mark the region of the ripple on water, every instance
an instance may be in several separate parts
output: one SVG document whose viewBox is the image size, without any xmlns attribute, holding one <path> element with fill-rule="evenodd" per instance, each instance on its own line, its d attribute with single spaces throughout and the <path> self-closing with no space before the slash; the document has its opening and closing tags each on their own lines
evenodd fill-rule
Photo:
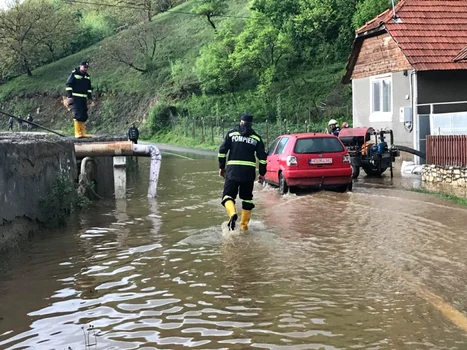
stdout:
<svg viewBox="0 0 467 350">
<path fill-rule="evenodd" d="M 463 282 L 466 273 L 465 210 L 450 210 L 451 220 L 439 211 L 449 208 L 447 204 L 421 202 L 418 197 L 398 196 L 383 188 L 341 195 L 325 192 L 305 196 L 292 194 L 278 197 L 276 188 L 255 186 L 255 201 L 258 205 L 248 232 L 225 232 L 225 214 L 212 188 L 219 185 L 203 170 L 206 174 L 202 187 L 191 173 L 183 175 L 186 182 L 176 181 L 177 187 L 161 187 L 161 191 L 173 191 L 157 202 L 129 201 L 123 220 L 114 212 L 94 218 L 90 215 L 88 229 L 71 236 L 66 245 L 79 247 L 59 256 L 61 245 L 44 255 L 35 272 L 46 271 L 47 278 L 22 273 L 13 282 L 46 280 L 51 291 L 41 294 L 41 288 L 35 288 L 39 300 L 37 306 L 26 308 L 24 326 L 6 326 L 0 318 L 0 348 L 83 348 L 83 327 L 92 324 L 98 333 L 98 344 L 106 349 L 140 349 L 193 347 L 220 349 L 397 349 L 412 348 L 463 349 L 466 345 L 464 335 L 418 294 L 410 280 L 420 281 L 450 298 L 459 308 L 465 301 Z M 0 293 L 12 294 L 13 287 L 5 281 L 0 281 Z M 198 190 L 194 195 L 181 200 L 179 194 Z M 196 220 L 187 219 L 184 213 L 190 213 Z M 12 306 L 5 315 L 16 312 Z"/>
</svg>

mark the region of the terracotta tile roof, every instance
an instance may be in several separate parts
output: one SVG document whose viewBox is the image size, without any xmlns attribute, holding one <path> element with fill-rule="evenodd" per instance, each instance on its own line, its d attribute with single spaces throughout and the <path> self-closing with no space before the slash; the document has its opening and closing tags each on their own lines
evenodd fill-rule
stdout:
<svg viewBox="0 0 467 350">
<path fill-rule="evenodd" d="M 433 70 L 454 70 L 467 69 L 467 0 L 401 0 L 396 6 L 396 16 L 401 19 L 403 23 L 396 23 L 393 19 L 393 13 L 392 9 L 386 11 L 367 23 L 356 31 L 357 35 L 352 51 L 358 50 L 361 45 L 356 42 L 363 39 L 374 30 L 380 29 L 387 31 L 399 46 L 413 68 L 420 71 Z M 348 70 L 353 71 L 352 56 L 358 56 L 358 52 L 352 52 L 349 58 Z"/>
</svg>

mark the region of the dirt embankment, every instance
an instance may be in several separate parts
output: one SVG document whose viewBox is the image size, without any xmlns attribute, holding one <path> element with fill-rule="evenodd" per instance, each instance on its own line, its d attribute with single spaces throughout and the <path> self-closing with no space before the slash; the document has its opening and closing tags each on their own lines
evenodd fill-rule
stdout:
<svg viewBox="0 0 467 350">
<path fill-rule="evenodd" d="M 140 125 L 146 122 L 149 116 L 149 112 L 157 101 L 156 97 L 150 94 L 127 93 L 119 94 L 106 93 L 104 94 L 95 95 L 93 100 L 89 107 L 89 119 L 87 123 L 87 127 L 91 132 L 98 133 L 125 134 L 131 123 L 135 122 Z M 34 122 L 54 129 L 72 132 L 73 126 L 73 113 L 66 108 L 63 104 L 64 94 L 49 94 L 39 94 L 16 96 L 3 102 L 1 105 L 3 111 L 25 118 L 29 112 L 34 119 Z M 3 117 L 4 120 L 0 120 L 1 129 L 5 130 L 7 127 L 7 117 Z"/>
</svg>

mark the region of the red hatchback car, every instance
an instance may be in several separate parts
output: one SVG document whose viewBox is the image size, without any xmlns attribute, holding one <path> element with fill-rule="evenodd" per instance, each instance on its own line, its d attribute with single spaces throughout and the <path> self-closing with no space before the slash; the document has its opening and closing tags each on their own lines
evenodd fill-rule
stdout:
<svg viewBox="0 0 467 350">
<path fill-rule="evenodd" d="M 290 188 L 299 187 L 316 187 L 334 189 L 340 192 L 345 192 L 352 189 L 352 170 L 350 162 L 350 157 L 346 149 L 340 140 L 336 137 L 332 135 L 315 133 L 303 133 L 299 134 L 283 135 L 276 139 L 269 148 L 267 160 L 267 171 L 265 177 L 266 182 L 279 187 L 281 195 L 287 193 Z"/>
</svg>

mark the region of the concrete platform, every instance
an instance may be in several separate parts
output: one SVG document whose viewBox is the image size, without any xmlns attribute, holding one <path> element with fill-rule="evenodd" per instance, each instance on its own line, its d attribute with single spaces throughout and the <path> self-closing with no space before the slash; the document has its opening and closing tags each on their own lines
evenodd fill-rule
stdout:
<svg viewBox="0 0 467 350">
<path fill-rule="evenodd" d="M 126 141 L 129 139 L 124 135 L 119 136 L 103 135 L 96 135 L 91 138 L 84 138 L 78 139 L 73 137 L 70 139 L 72 139 L 74 143 L 84 143 L 113 142 L 117 142 Z"/>
</svg>

